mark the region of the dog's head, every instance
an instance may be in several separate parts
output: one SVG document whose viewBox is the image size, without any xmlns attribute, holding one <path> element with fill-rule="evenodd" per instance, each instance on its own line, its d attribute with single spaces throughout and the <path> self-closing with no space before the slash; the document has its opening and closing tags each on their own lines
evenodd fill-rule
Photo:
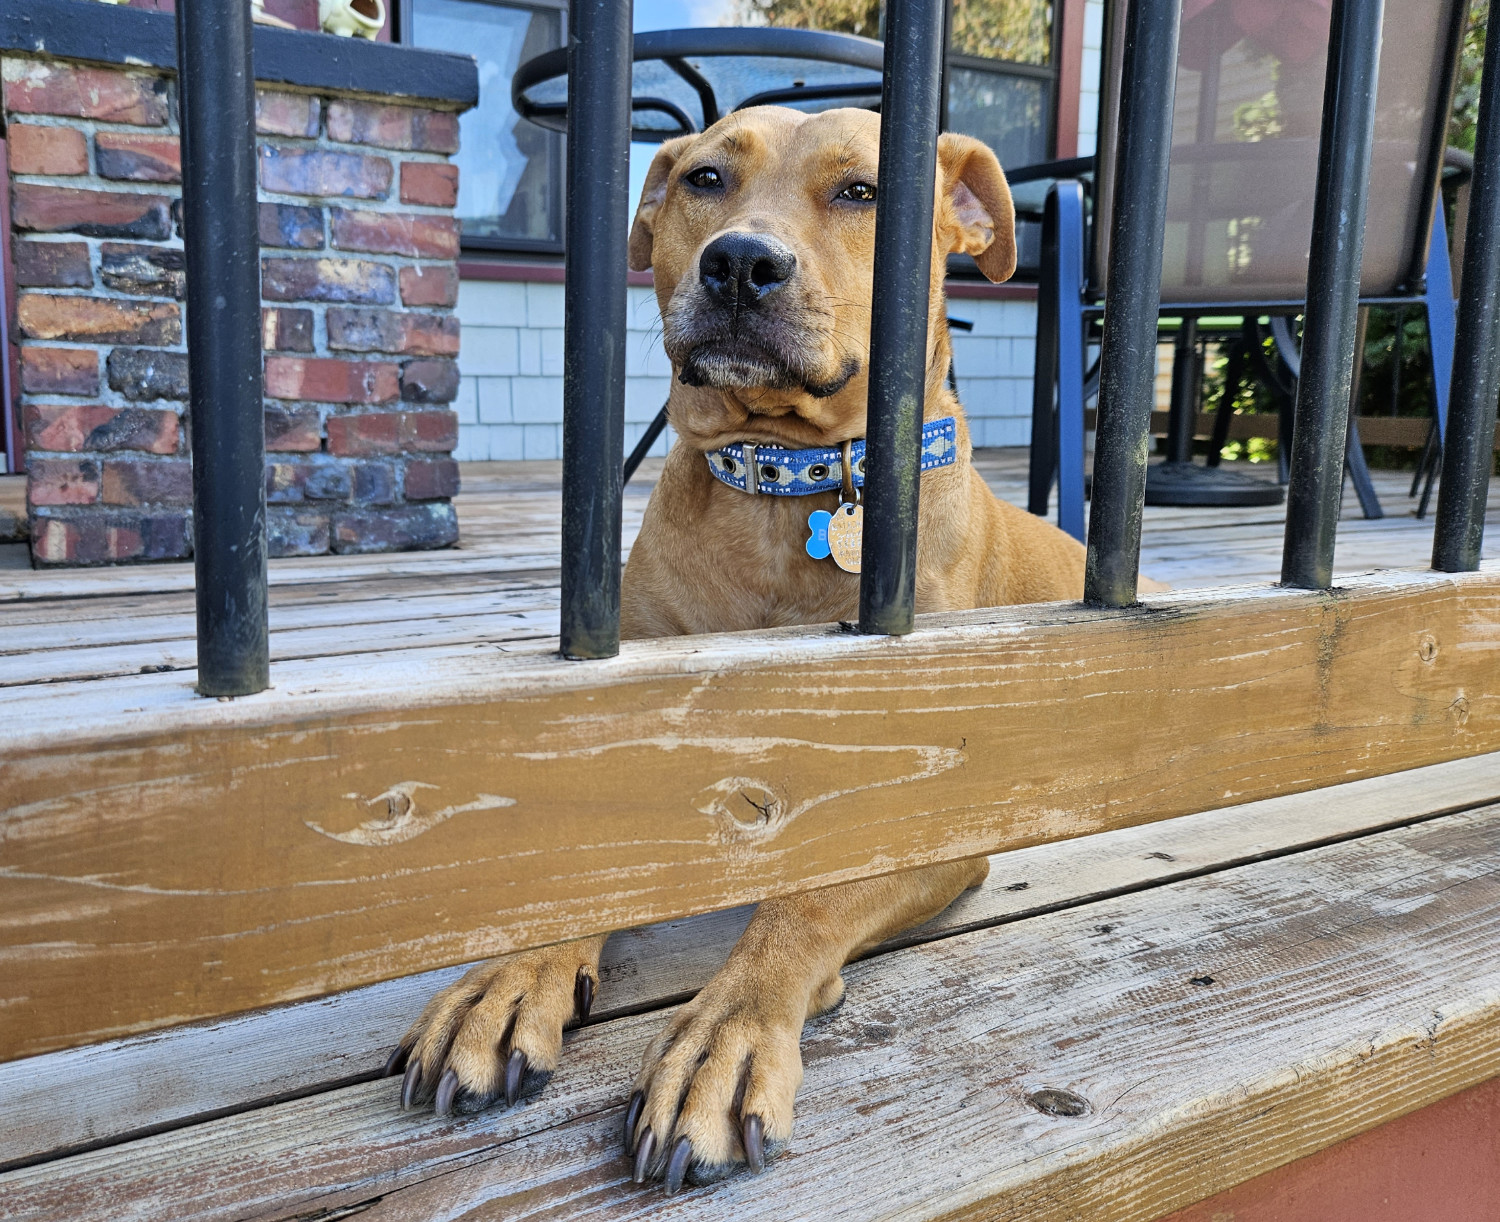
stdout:
<svg viewBox="0 0 1500 1222">
<path fill-rule="evenodd" d="M 704 449 L 740 439 L 797 446 L 830 444 L 864 435 L 878 175 L 880 118 L 866 110 L 842 109 L 811 115 L 785 108 L 761 107 L 732 114 L 700 135 L 680 137 L 661 146 L 650 168 L 629 240 L 630 265 L 635 271 L 652 267 L 663 320 L 663 343 L 681 386 L 673 395 L 672 420 L 679 433 Z M 942 290 L 945 255 L 967 251 L 991 281 L 1006 280 L 1015 266 L 1013 205 L 997 159 L 985 145 L 969 137 L 944 133 L 939 145 L 930 296 L 929 384 L 941 385 L 948 352 Z"/>
</svg>

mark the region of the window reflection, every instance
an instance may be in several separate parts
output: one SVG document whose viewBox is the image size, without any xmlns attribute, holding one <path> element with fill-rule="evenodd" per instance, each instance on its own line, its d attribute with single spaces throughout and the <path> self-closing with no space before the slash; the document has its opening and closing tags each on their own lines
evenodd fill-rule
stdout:
<svg viewBox="0 0 1500 1222">
<path fill-rule="evenodd" d="M 1003 165 L 1024 166 L 1047 159 L 1050 83 L 1047 79 L 953 66 L 949 74 L 948 128 L 980 139 L 994 150 Z"/>
<path fill-rule="evenodd" d="M 953 0 L 950 42 L 952 52 L 986 58 L 1041 65 L 1051 63 L 1052 5 L 1034 0 Z"/>
<path fill-rule="evenodd" d="M 461 149 L 456 159 L 460 167 L 458 208 L 465 244 L 558 249 L 561 238 L 560 176 L 561 138 L 519 118 L 510 105 L 511 78 L 519 65 L 541 52 L 562 45 L 562 12 L 464 0 L 415 0 L 412 31 L 417 45 L 473 55 L 479 60 L 480 105 L 460 117 Z"/>
<path fill-rule="evenodd" d="M 1183 0 L 1163 267 L 1163 299 L 1169 301 L 1298 300 L 1305 293 L 1332 0 Z M 1427 195 L 1442 137 L 1440 92 L 1446 83 L 1441 67 L 1452 3 L 1386 5 L 1361 280 L 1365 294 L 1392 293 L 1412 270 L 1410 262 L 1425 233 Z M 1117 13 L 1112 35 L 1098 182 L 1107 216 L 1116 147 L 1113 137 L 1122 41 Z M 1096 273 L 1107 267 L 1108 225 L 1096 230 Z"/>
<path fill-rule="evenodd" d="M 565 0 L 410 0 L 410 38 L 418 45 L 476 56 L 479 66 L 480 104 L 461 118 L 459 215 L 466 247 L 560 252 L 562 246 L 563 138 L 519 118 L 509 103 L 511 79 L 520 64 L 563 43 Z M 1045 160 L 1050 152 L 1057 75 L 1052 63 L 1053 5 L 1045 0 L 953 0 L 947 96 L 947 128 L 977 137 L 992 146 L 1006 166 L 1019 166 Z M 884 0 L 635 0 L 635 31 L 712 26 L 775 26 L 829 30 L 879 39 L 882 32 Z M 636 144 L 631 150 L 632 208 L 656 146 Z"/>
</svg>

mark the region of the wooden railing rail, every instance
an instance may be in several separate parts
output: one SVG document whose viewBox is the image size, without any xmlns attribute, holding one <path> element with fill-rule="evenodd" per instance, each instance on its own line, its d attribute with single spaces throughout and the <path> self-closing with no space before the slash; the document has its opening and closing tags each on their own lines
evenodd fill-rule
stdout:
<svg viewBox="0 0 1500 1222">
<path fill-rule="evenodd" d="M 617 659 L 563 667 L 546 647 L 505 653 L 466 646 L 280 663 L 275 690 L 249 700 L 202 702 L 169 673 L 0 692 L 0 806 L 18 814 L 6 846 L 7 918 L 0 931 L 0 1060 L 339 990 L 500 952 L 667 919 L 945 860 L 965 858 L 1500 750 L 1500 565 L 1477 574 L 1399 573 L 1353 578 L 1331 593 L 1260 587 L 1151 596 L 1143 607 L 1099 611 L 1062 603 L 918 617 L 918 631 L 899 640 L 823 627 L 634 642 Z"/>
</svg>

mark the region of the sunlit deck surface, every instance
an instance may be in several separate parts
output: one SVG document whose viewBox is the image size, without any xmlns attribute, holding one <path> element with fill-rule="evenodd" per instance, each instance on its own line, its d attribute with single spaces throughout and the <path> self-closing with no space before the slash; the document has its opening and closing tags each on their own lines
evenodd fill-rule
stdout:
<svg viewBox="0 0 1500 1222">
<path fill-rule="evenodd" d="M 462 543 L 456 548 L 437 552 L 276 560 L 270 565 L 273 661 L 428 646 L 500 645 L 555 636 L 558 610 L 560 464 L 556 462 L 465 463 L 458 506 Z M 189 563 L 39 572 L 27 568 L 24 544 L 0 544 L 0 686 L 191 668 L 194 664 L 193 570 Z M 1258 509 L 1145 509 L 1142 571 L 1181 589 L 1276 581 L 1279 575 L 1284 507 Z M 1375 471 L 1374 480 L 1387 517 L 1367 522 L 1347 484 L 1336 559 L 1337 575 L 1383 568 L 1426 568 L 1430 558 L 1433 516 L 1414 518 L 1408 473 Z M 999 495 L 1017 504 L 1025 501 L 1027 452 L 1022 448 L 976 451 L 976 464 Z M 625 545 L 632 544 L 661 462 L 651 459 L 625 491 Z M 1500 485 L 1492 485 L 1485 557 L 1500 557 Z M 1274 479 L 1274 466 L 1235 464 L 1263 478 Z M 5 479 L 7 499 L 15 499 L 20 481 Z"/>
</svg>

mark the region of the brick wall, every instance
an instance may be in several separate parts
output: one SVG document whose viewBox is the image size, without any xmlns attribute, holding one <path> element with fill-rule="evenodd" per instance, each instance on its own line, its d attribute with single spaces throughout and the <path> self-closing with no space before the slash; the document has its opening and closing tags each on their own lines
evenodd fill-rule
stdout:
<svg viewBox="0 0 1500 1222">
<path fill-rule="evenodd" d="M 264 321 L 268 526 L 272 556 L 437 547 L 456 541 L 457 417 L 451 405 L 459 390 L 455 199 L 457 114 L 355 97 L 264 89 L 257 96 Z M 33 556 L 41 565 L 186 558 L 192 547 L 183 256 L 179 220 L 180 168 L 173 80 L 157 73 L 7 55 L 0 63 L 11 170 L 11 215 Z"/>
</svg>

